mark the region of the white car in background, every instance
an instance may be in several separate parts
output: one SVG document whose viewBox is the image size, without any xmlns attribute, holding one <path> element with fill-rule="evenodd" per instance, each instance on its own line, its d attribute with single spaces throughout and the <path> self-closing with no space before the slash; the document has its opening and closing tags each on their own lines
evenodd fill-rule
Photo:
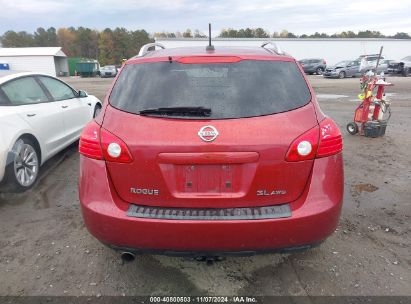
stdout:
<svg viewBox="0 0 411 304">
<path fill-rule="evenodd" d="M 0 73 L 0 180 L 2 188 L 15 192 L 25 191 L 33 186 L 38 177 L 40 166 L 48 159 L 69 145 L 78 140 L 83 127 L 101 111 L 102 104 L 100 100 L 94 96 L 88 95 L 83 91 L 77 91 L 59 79 L 46 75 L 36 73 L 4 71 Z"/>
</svg>

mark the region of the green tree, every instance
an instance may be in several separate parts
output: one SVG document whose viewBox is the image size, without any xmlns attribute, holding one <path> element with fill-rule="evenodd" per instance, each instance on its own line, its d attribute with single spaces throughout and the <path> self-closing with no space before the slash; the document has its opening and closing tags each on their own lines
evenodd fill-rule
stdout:
<svg viewBox="0 0 411 304">
<path fill-rule="evenodd" d="M 399 32 L 397 33 L 393 36 L 391 37 L 398 39 L 411 39 L 411 36 L 408 34 L 404 32 Z"/>
<path fill-rule="evenodd" d="M 263 29 L 261 28 L 257 28 L 253 30 L 253 37 L 256 38 L 269 38 L 269 34 Z"/>
<path fill-rule="evenodd" d="M 247 28 L 244 30 L 245 38 L 251 38 L 255 37 L 253 35 L 253 30 L 251 28 Z"/>
<path fill-rule="evenodd" d="M 4 35 L 0 38 L 3 47 L 31 47 L 35 45 L 34 39 L 32 34 L 30 34 L 24 31 L 18 32 L 12 31 L 8 31 L 4 33 Z"/>
<path fill-rule="evenodd" d="M 34 42 L 35 46 L 42 47 L 48 47 L 57 46 L 57 36 L 56 29 L 53 27 L 48 28 L 50 29 L 45 30 L 44 28 L 40 27 L 34 32 Z"/>
<path fill-rule="evenodd" d="M 194 31 L 194 38 L 206 38 L 207 36 L 205 35 L 197 29 Z"/>
<path fill-rule="evenodd" d="M 98 45 L 98 59 L 100 64 L 103 65 L 111 64 L 115 64 L 118 62 L 114 56 L 113 52 L 114 48 L 114 44 L 113 33 L 111 29 L 107 28 L 101 32 L 99 36 Z"/>
<path fill-rule="evenodd" d="M 94 30 L 88 28 L 80 27 L 75 31 L 76 36 L 74 42 L 75 42 L 76 54 L 77 56 L 89 58 L 98 58 L 98 32 Z"/>
<path fill-rule="evenodd" d="M 61 47 L 63 47 L 62 48 L 66 55 L 72 57 L 77 55 L 75 42 L 76 36 L 75 29 L 73 28 L 59 28 L 57 32 L 57 45 Z"/>
<path fill-rule="evenodd" d="M 192 35 L 191 29 L 187 29 L 183 34 L 183 37 L 186 38 L 190 38 L 194 37 Z"/>
<path fill-rule="evenodd" d="M 131 54 L 126 58 L 129 58 L 137 54 L 142 46 L 148 43 L 150 43 L 154 42 L 154 39 L 151 39 L 149 33 L 144 30 L 137 30 L 130 33 L 131 43 L 131 49 L 130 47 Z"/>
</svg>

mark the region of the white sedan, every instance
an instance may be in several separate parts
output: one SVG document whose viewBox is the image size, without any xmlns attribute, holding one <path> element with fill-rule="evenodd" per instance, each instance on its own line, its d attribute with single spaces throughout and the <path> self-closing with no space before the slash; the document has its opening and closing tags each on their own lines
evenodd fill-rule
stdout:
<svg viewBox="0 0 411 304">
<path fill-rule="evenodd" d="M 36 73 L 4 71 L 0 73 L 0 180 L 2 188 L 12 191 L 21 192 L 26 190 L 33 186 L 38 176 L 40 166 L 48 159 L 72 143 L 77 141 L 84 126 L 100 112 L 102 105 L 101 101 L 94 96 L 88 95 L 83 91 L 77 91 L 59 79 L 46 75 Z"/>
</svg>

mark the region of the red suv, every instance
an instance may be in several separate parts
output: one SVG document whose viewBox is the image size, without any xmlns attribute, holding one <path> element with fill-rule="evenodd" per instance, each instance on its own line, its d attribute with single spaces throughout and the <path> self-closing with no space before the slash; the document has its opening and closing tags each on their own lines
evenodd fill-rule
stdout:
<svg viewBox="0 0 411 304">
<path fill-rule="evenodd" d="M 314 92 L 294 58 L 268 47 L 242 48 L 178 48 L 147 51 L 147 46 L 140 56 L 129 59 L 125 64 L 106 98 L 104 106 L 99 116 L 84 128 L 80 141 L 80 168 L 79 191 L 82 210 L 86 226 L 97 239 L 115 249 L 131 252 L 149 252 L 167 254 L 220 254 L 250 254 L 263 251 L 283 251 L 308 248 L 321 242 L 335 230 L 339 218 L 343 195 L 343 174 L 342 137 L 336 124 L 322 113 L 318 105 Z"/>
</svg>

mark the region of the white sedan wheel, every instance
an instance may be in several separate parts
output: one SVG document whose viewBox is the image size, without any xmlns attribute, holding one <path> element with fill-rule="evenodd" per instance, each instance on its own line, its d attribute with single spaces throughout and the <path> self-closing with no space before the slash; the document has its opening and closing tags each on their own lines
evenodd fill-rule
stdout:
<svg viewBox="0 0 411 304">
<path fill-rule="evenodd" d="M 15 178 L 19 185 L 25 188 L 30 187 L 36 180 L 38 175 L 39 169 L 39 163 L 37 153 L 35 149 L 29 144 L 22 140 L 18 142 L 14 162 L 14 170 Z"/>
</svg>

